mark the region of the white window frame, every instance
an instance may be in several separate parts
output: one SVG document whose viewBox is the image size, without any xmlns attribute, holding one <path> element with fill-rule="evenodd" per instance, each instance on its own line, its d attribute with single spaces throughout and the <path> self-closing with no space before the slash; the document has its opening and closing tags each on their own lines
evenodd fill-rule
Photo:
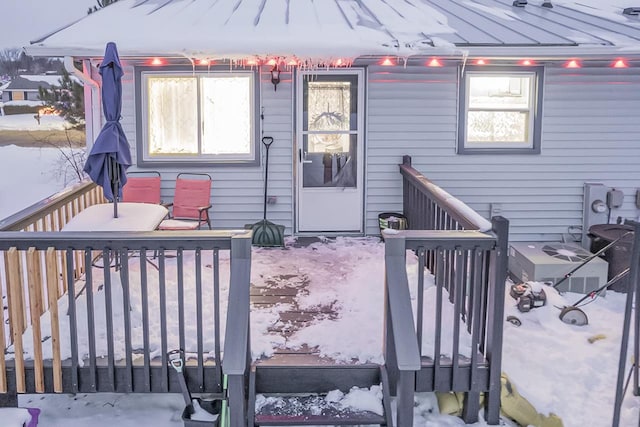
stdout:
<svg viewBox="0 0 640 427">
<path fill-rule="evenodd" d="M 259 164 L 259 143 L 256 106 L 256 100 L 259 84 L 255 71 L 236 70 L 230 71 L 227 67 L 219 70 L 207 70 L 194 72 L 192 69 L 164 67 L 160 70 L 155 67 L 138 67 L 136 71 L 136 93 L 137 111 L 139 115 L 137 122 L 137 166 L 161 165 L 220 166 L 254 166 Z M 153 77 L 210 78 L 218 76 L 222 78 L 240 76 L 249 78 L 250 92 L 250 132 L 251 140 L 249 153 L 225 154 L 205 154 L 201 152 L 203 122 L 201 115 L 201 84 L 197 83 L 197 95 L 193 102 L 197 102 L 198 125 L 198 153 L 186 154 L 169 153 L 165 154 L 153 154 L 149 153 L 148 116 L 148 78 Z"/>
<path fill-rule="evenodd" d="M 463 75 L 460 81 L 460 91 L 458 129 L 458 154 L 512 154 L 516 153 L 527 154 L 539 154 L 541 142 L 542 101 L 543 89 L 543 67 L 492 67 L 486 66 L 478 67 L 468 66 L 461 70 Z M 478 108 L 470 109 L 469 105 L 470 93 L 470 81 L 472 77 L 493 77 L 491 76 L 510 77 L 530 77 L 529 98 L 529 105 L 525 108 Z M 528 137 L 527 141 L 499 142 L 470 142 L 467 138 L 467 128 L 469 111 L 519 111 L 528 113 L 528 119 L 526 132 Z"/>
</svg>

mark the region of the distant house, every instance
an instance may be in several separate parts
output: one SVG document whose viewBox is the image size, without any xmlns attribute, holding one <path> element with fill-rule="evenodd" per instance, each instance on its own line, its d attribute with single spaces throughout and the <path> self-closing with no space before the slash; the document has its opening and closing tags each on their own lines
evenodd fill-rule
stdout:
<svg viewBox="0 0 640 427">
<path fill-rule="evenodd" d="M 640 21 L 638 1 L 562 0 L 544 1 L 368 0 L 268 2 L 227 0 L 191 2 L 168 0 L 160 3 L 122 0 L 32 44 L 26 50 L 30 55 L 67 56 L 67 64 L 83 60 L 83 78 L 93 86 L 86 100 L 89 143 L 97 135 L 101 123 L 98 68 L 107 42 L 116 41 L 125 66 L 122 120 L 138 168 L 162 171 L 164 197 L 170 197 L 177 171 L 206 172 L 213 176 L 213 224 L 220 228 L 240 227 L 262 217 L 263 157 L 261 136 L 272 136 L 269 195 L 273 196 L 268 216 L 292 234 L 352 233 L 378 234 L 378 213 L 402 210 L 403 189 L 398 167 L 403 155 L 412 155 L 414 167 L 485 217 L 499 213 L 510 219 L 512 240 L 557 240 L 594 222 L 638 217 L 637 190 L 640 186 Z M 593 213 L 583 184 L 594 181 L 624 192 L 621 203 Z M 129 31 L 114 31 L 114 22 Z"/>
<path fill-rule="evenodd" d="M 20 75 L 9 82 L 2 92 L 2 100 L 6 106 L 13 105 L 28 105 L 33 106 L 42 105 L 39 96 L 39 88 L 42 87 L 48 89 L 53 85 L 59 84 L 60 75 Z"/>
</svg>

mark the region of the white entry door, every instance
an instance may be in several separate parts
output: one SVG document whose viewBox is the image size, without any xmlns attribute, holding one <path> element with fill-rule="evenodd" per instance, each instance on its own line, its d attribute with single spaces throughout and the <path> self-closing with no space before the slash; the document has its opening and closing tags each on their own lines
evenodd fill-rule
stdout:
<svg viewBox="0 0 640 427">
<path fill-rule="evenodd" d="M 297 83 L 297 155 L 297 232 L 363 232 L 363 104 L 363 70 L 314 71 L 300 71 Z"/>
</svg>

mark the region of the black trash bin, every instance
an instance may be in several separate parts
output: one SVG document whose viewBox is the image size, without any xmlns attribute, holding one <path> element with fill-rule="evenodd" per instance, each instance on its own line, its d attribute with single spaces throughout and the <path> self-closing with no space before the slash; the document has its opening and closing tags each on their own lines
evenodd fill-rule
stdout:
<svg viewBox="0 0 640 427">
<path fill-rule="evenodd" d="M 610 280 L 618 274 L 629 267 L 634 236 L 633 227 L 622 224 L 598 224 L 589 228 L 589 236 L 591 240 L 590 252 L 595 253 L 630 231 L 633 232 L 623 238 L 607 250 L 601 255 L 608 263 L 608 280 Z M 628 292 L 629 275 L 626 275 L 613 284 L 609 289 L 618 292 Z"/>
<path fill-rule="evenodd" d="M 384 239 L 383 229 L 389 229 L 404 230 L 408 228 L 408 224 L 406 216 L 400 213 L 388 212 L 378 214 L 380 232 Z"/>
</svg>

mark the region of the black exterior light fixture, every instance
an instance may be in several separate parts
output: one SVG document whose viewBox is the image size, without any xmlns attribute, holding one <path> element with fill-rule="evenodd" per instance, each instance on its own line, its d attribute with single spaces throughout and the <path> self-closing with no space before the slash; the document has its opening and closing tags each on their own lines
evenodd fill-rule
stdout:
<svg viewBox="0 0 640 427">
<path fill-rule="evenodd" d="M 277 64 L 275 64 L 271 70 L 271 82 L 273 83 L 274 87 L 274 91 L 277 91 L 277 86 L 280 82 L 280 71 Z"/>
</svg>

